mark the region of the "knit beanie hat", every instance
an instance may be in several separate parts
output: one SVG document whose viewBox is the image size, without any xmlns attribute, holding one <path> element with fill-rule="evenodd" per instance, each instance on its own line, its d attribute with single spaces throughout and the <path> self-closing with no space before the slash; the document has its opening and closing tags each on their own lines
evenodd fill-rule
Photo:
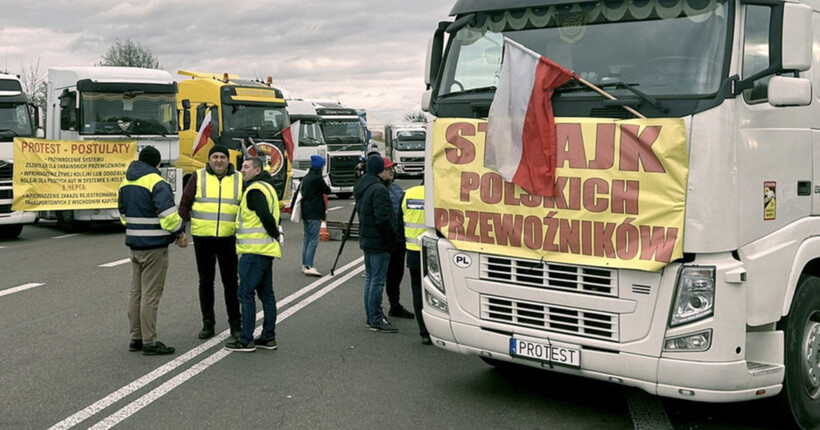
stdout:
<svg viewBox="0 0 820 430">
<path fill-rule="evenodd" d="M 318 155 L 311 155 L 310 159 L 310 163 L 311 169 L 318 170 L 322 168 L 325 164 L 325 162 L 324 158 Z"/>
<path fill-rule="evenodd" d="M 367 158 L 366 167 L 366 172 L 368 173 L 377 174 L 381 173 L 384 169 L 385 164 L 383 158 L 379 155 L 372 155 Z"/>
<path fill-rule="evenodd" d="M 147 146 L 140 151 L 138 159 L 148 164 L 152 167 L 156 167 L 160 164 L 161 160 L 161 156 L 159 152 L 155 147 L 151 146 Z"/>
<path fill-rule="evenodd" d="M 215 144 L 210 150 L 208 156 L 209 154 L 209 158 L 212 154 L 219 152 L 219 153 L 223 153 L 226 157 L 230 157 L 228 148 L 222 145 Z"/>
</svg>

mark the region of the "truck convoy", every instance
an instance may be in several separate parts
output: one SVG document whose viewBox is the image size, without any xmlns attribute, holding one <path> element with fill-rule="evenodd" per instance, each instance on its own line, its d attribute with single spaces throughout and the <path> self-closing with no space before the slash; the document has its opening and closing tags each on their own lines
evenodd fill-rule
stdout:
<svg viewBox="0 0 820 430">
<path fill-rule="evenodd" d="M 708 0 L 591 1 L 457 0 L 452 10 L 453 21 L 440 23 L 429 45 L 423 106 L 436 116 L 426 148 L 425 199 L 427 233 L 423 234 L 424 318 L 435 345 L 450 351 L 475 355 L 494 365 L 511 362 L 639 388 L 661 396 L 707 402 L 734 402 L 778 396 L 801 428 L 820 428 L 820 121 L 820 58 L 811 52 L 820 42 L 820 11 L 817 2 Z M 538 147 L 518 143 L 555 138 L 555 176 L 553 193 L 533 194 L 498 173 L 511 167 L 517 173 Z M 503 110 L 505 104 L 554 112 L 554 128 L 530 124 L 506 129 L 493 113 Z M 519 76 L 518 88 L 545 85 L 518 101 L 499 89 L 509 87 L 510 76 Z M 570 71 L 575 77 L 547 92 L 548 80 L 563 73 L 540 56 Z M 614 96 L 611 101 L 580 82 L 582 78 Z M 623 108 L 628 106 L 646 118 L 638 118 Z"/>
<path fill-rule="evenodd" d="M 411 123 L 407 124 L 386 124 L 384 130 L 385 156 L 398 164 L 395 169 L 395 173 L 397 177 L 421 177 L 424 172 L 424 154 L 426 135 L 426 125 L 422 123 Z"/>
<path fill-rule="evenodd" d="M 19 236 L 25 224 L 36 222 L 37 216 L 34 212 L 13 211 L 11 208 L 13 199 L 12 189 L 13 169 L 13 137 L 35 137 L 35 133 L 39 133 L 42 138 L 42 129 L 34 129 L 39 126 L 40 111 L 29 102 L 28 96 L 24 93 L 20 79 L 12 75 L 0 73 L 0 238 L 14 238 Z"/>
<path fill-rule="evenodd" d="M 174 165 L 178 157 L 176 101 L 177 85 L 170 73 L 160 70 L 126 67 L 53 67 L 48 70 L 47 119 L 46 138 L 57 140 L 137 140 L 138 149 L 150 145 L 158 149 L 162 157 L 160 168 L 162 174 L 172 185 L 175 191 L 181 184 Z M 119 222 L 120 215 L 116 207 L 98 209 L 39 211 L 40 219 L 56 220 L 60 229 L 66 232 L 73 232 L 90 222 Z"/>
<path fill-rule="evenodd" d="M 360 158 L 364 153 L 367 144 L 366 131 L 358 112 L 354 109 L 344 106 L 337 102 L 323 101 L 313 101 L 316 111 L 321 118 L 321 125 L 327 147 L 327 169 L 331 191 L 338 197 L 345 199 L 351 196 L 356 177 L 356 167 Z"/>
<path fill-rule="evenodd" d="M 287 102 L 287 110 L 292 124 L 300 121 L 299 140 L 294 144 L 293 176 L 294 180 L 303 178 L 307 173 L 310 168 L 310 157 L 313 155 L 319 155 L 327 159 L 327 148 L 321 128 L 321 118 L 316 112 L 314 105 L 309 101 L 298 99 L 289 99 Z"/>
</svg>

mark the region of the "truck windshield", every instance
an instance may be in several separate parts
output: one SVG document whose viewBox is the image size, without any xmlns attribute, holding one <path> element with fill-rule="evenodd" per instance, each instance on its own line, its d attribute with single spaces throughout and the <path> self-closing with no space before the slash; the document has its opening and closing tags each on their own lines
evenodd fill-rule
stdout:
<svg viewBox="0 0 820 430">
<path fill-rule="evenodd" d="M 144 93 L 140 90 L 122 93 L 86 92 L 81 93 L 81 110 L 82 122 L 80 133 L 88 135 L 125 134 L 131 135 L 150 134 L 158 134 L 162 135 L 173 134 L 177 133 L 176 95 L 172 93 Z"/>
<path fill-rule="evenodd" d="M 12 141 L 14 137 L 29 137 L 33 136 L 33 132 L 29 114 L 28 106 L 24 103 L 0 103 L 0 141 Z"/>
<path fill-rule="evenodd" d="M 271 137 L 286 127 L 288 117 L 285 108 L 277 106 L 254 105 L 228 104 L 223 107 L 223 119 L 225 131 L 238 135 L 246 135 L 254 137 Z"/>
<path fill-rule="evenodd" d="M 325 139 L 328 144 L 338 144 L 363 143 L 365 140 L 363 127 L 359 119 L 341 120 L 328 120 L 326 119 L 322 121 L 322 129 Z"/>
<path fill-rule="evenodd" d="M 425 149 L 425 131 L 398 131 L 396 139 L 396 150 L 416 151 Z"/>
<path fill-rule="evenodd" d="M 660 96 L 703 96 L 715 93 L 719 90 L 726 52 L 729 10 L 727 0 L 649 0 L 638 2 L 597 2 L 556 5 L 542 8 L 477 14 L 473 23 L 459 30 L 452 38 L 438 92 L 440 96 L 494 91 L 499 79 L 504 37 L 510 38 L 595 84 L 622 82 L 636 87 L 643 93 Z M 628 95 L 624 89 L 613 89 Z"/>
<path fill-rule="evenodd" d="M 310 146 L 312 147 L 324 145 L 325 143 L 319 123 L 315 121 L 308 121 L 302 120 L 300 124 L 299 145 L 307 147 Z"/>
</svg>

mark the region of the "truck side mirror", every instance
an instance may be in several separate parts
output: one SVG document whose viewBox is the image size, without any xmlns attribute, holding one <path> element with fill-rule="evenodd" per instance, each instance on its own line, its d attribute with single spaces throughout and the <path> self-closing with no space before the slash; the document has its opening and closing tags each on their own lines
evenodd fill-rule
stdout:
<svg viewBox="0 0 820 430">
<path fill-rule="evenodd" d="M 218 107 L 215 106 L 210 109 L 212 131 L 211 136 L 212 136 L 212 140 L 216 141 L 220 134 L 219 124 L 219 120 Z"/>
<path fill-rule="evenodd" d="M 446 30 L 451 24 L 450 22 L 440 22 L 433 36 L 428 43 L 427 54 L 427 58 L 425 68 L 425 82 L 428 89 L 432 88 L 439 71 L 440 65 L 441 65 L 444 42 L 444 34 Z"/>
<path fill-rule="evenodd" d="M 191 105 L 189 99 L 184 99 L 181 101 L 182 109 L 182 120 L 180 126 L 180 131 L 185 131 L 191 129 Z"/>
<path fill-rule="evenodd" d="M 60 97 L 60 126 L 61 130 L 76 130 L 77 126 L 76 92 L 69 92 L 68 90 L 64 90 Z"/>
<path fill-rule="evenodd" d="M 783 13 L 782 40 L 781 50 L 782 54 L 782 69 L 803 71 L 808 70 L 811 64 L 812 56 L 812 11 L 811 7 L 803 4 L 789 3 L 785 3 Z"/>
<path fill-rule="evenodd" d="M 812 85 L 810 79 L 781 76 L 773 76 L 768 83 L 768 104 L 778 107 L 783 106 L 807 106 L 811 103 L 812 89 Z"/>
</svg>

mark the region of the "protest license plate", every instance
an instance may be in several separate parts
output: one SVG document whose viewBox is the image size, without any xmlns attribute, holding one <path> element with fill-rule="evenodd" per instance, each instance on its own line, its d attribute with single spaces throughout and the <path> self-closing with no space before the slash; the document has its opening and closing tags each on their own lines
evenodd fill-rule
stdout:
<svg viewBox="0 0 820 430">
<path fill-rule="evenodd" d="M 580 349 L 567 347 L 558 345 L 551 345 L 519 339 L 510 338 L 510 355 L 513 357 L 525 358 L 559 365 L 563 365 L 573 367 L 580 367 Z"/>
</svg>

